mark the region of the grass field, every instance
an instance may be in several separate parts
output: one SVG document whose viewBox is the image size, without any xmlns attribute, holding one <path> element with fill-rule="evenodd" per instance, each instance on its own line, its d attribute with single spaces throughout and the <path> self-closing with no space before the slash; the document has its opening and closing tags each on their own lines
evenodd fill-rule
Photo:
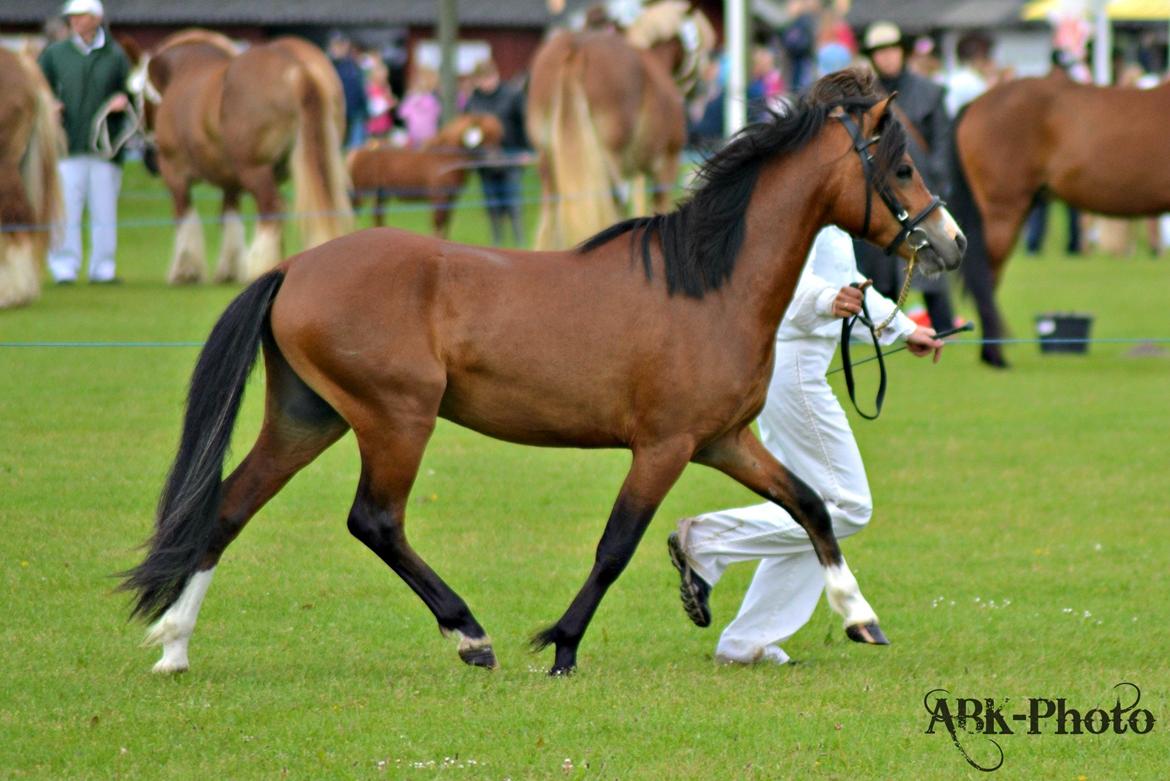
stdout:
<svg viewBox="0 0 1170 781">
<path fill-rule="evenodd" d="M 931 735 L 923 698 L 932 688 L 1004 704 L 1004 714 L 1027 712 L 1029 697 L 1062 698 L 1081 711 L 1115 704 L 1115 683 L 1133 681 L 1157 723 L 1149 734 L 1056 735 L 1051 722 L 1036 736 L 1008 717 L 1015 734 L 996 737 L 1006 758 L 993 777 L 1009 779 L 1170 779 L 1168 645 L 1170 358 L 1129 356 L 1132 345 L 1100 344 L 1086 356 L 1041 356 L 1033 344 L 1009 348 L 1010 372 L 981 369 L 973 346 L 951 346 L 939 367 L 902 355 L 890 358 L 891 390 L 880 422 L 854 421 L 878 507 L 870 529 L 845 544 L 846 553 L 893 643 L 885 649 L 852 645 L 825 607 L 785 647 L 799 665 L 721 669 L 712 660 L 718 629 L 698 630 L 686 622 L 663 542 L 677 517 L 752 500 L 723 476 L 693 466 L 669 496 L 636 556 L 602 605 L 581 648 L 579 673 L 567 680 L 543 675 L 553 656 L 527 651 L 529 633 L 559 617 L 588 572 L 594 547 L 629 460 L 626 453 L 543 450 L 506 445 L 443 423 L 432 440 L 411 500 L 409 526 L 416 549 L 465 597 L 493 638 L 503 668 L 493 673 L 463 666 L 419 600 L 345 529 L 359 467 L 351 435 L 314 462 L 262 511 L 223 559 L 191 645 L 192 672 L 172 679 L 150 675 L 158 651 L 139 649 L 142 626 L 126 623 L 127 600 L 111 593 L 113 573 L 136 563 L 177 438 L 194 348 L 0 348 L 0 778 L 76 779 L 427 778 L 813 779 L 986 777 L 967 765 L 941 726 Z M 237 289 L 229 287 L 168 288 L 163 282 L 172 239 L 160 184 L 129 168 L 121 215 L 140 224 L 121 231 L 120 287 L 47 288 L 37 305 L 0 315 L 0 341 L 200 341 Z M 1034 313 L 1055 309 L 1093 312 L 1095 337 L 1170 336 L 1164 296 L 1170 261 L 1049 256 L 1012 262 L 1002 296 L 1015 336 L 1030 336 Z M 752 571 L 732 569 L 713 597 L 716 628 L 731 618 Z M 242 456 L 258 428 L 261 395 L 253 385 L 237 433 L 235 453 Z M 455 238 L 482 242 L 488 233 L 478 208 L 455 217 Z M 982 765 L 999 756 L 986 738 L 959 731 L 962 746 Z"/>
</svg>

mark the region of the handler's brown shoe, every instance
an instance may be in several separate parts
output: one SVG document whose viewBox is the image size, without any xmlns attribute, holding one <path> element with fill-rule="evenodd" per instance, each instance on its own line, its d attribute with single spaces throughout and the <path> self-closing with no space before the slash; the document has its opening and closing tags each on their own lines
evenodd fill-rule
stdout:
<svg viewBox="0 0 1170 781">
<path fill-rule="evenodd" d="M 680 573 L 680 596 L 684 610 L 692 622 L 699 627 L 708 627 L 711 622 L 711 614 L 708 603 L 711 586 L 692 569 L 685 554 L 679 532 L 672 532 L 667 538 L 668 550 L 672 564 Z M 680 528 L 684 528 L 681 521 Z"/>
</svg>

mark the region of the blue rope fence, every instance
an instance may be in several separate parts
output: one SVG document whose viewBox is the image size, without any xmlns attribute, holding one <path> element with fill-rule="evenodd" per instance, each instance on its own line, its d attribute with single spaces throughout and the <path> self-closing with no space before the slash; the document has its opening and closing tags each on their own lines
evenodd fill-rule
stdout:
<svg viewBox="0 0 1170 781">
<path fill-rule="evenodd" d="M 355 216 L 407 214 L 440 210 L 456 212 L 462 210 L 495 208 L 501 206 L 525 206 L 598 197 L 612 193 L 608 190 L 583 191 L 547 197 L 532 188 L 525 188 L 519 198 L 505 199 L 462 198 L 449 204 L 436 204 L 429 202 L 394 203 L 380 208 L 361 208 L 353 212 Z M 267 214 L 237 212 L 238 219 L 246 223 L 268 220 L 292 221 L 306 217 L 342 216 L 342 212 L 330 211 L 306 212 L 285 211 Z M 119 220 L 113 224 L 118 229 L 132 229 L 177 227 L 184 220 L 172 218 L 140 218 Z M 398 190 L 391 188 L 380 188 L 389 202 L 396 198 L 417 199 L 436 194 L 452 194 L 438 191 Z M 48 232 L 57 226 L 51 224 L 2 224 L 0 233 Z M 204 225 L 221 225 L 224 221 L 222 216 L 199 216 L 198 221 Z M 685 191 L 687 186 L 679 184 L 671 188 L 647 187 L 647 193 L 652 195 L 663 189 L 676 193 Z M 146 191 L 121 192 L 120 197 L 139 198 L 146 196 Z M 364 200 L 373 194 L 372 190 L 363 190 L 359 194 Z M 192 199 L 200 202 L 219 199 L 202 196 Z M 161 197 L 170 199 L 166 193 L 158 193 Z"/>
<path fill-rule="evenodd" d="M 204 341 L 0 341 L 0 348 L 58 348 L 79 349 L 102 348 L 198 348 L 204 345 Z M 1045 338 L 965 339 L 945 340 L 946 345 L 981 346 L 985 344 L 1159 344 L 1170 344 L 1170 337 L 1120 337 L 1116 338 Z"/>
</svg>

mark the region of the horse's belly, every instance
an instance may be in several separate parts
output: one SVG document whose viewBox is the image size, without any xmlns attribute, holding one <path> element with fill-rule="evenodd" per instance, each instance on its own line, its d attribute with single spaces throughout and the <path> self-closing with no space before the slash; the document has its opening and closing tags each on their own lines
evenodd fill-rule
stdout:
<svg viewBox="0 0 1170 781">
<path fill-rule="evenodd" d="M 529 445 L 572 447 L 618 447 L 626 443 L 619 417 L 605 400 L 587 392 L 569 392 L 555 383 L 548 384 L 452 378 L 442 399 L 439 416 L 494 438 Z"/>
</svg>

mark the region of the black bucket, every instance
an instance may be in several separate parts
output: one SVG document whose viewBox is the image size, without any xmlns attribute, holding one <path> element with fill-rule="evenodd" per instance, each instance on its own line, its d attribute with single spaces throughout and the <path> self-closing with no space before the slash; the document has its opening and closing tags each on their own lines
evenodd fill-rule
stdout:
<svg viewBox="0 0 1170 781">
<path fill-rule="evenodd" d="M 1068 353 L 1083 354 L 1087 353 L 1090 328 L 1092 323 L 1092 316 L 1087 314 L 1071 313 L 1048 313 L 1035 316 L 1036 330 L 1039 340 L 1041 353 Z"/>
</svg>

